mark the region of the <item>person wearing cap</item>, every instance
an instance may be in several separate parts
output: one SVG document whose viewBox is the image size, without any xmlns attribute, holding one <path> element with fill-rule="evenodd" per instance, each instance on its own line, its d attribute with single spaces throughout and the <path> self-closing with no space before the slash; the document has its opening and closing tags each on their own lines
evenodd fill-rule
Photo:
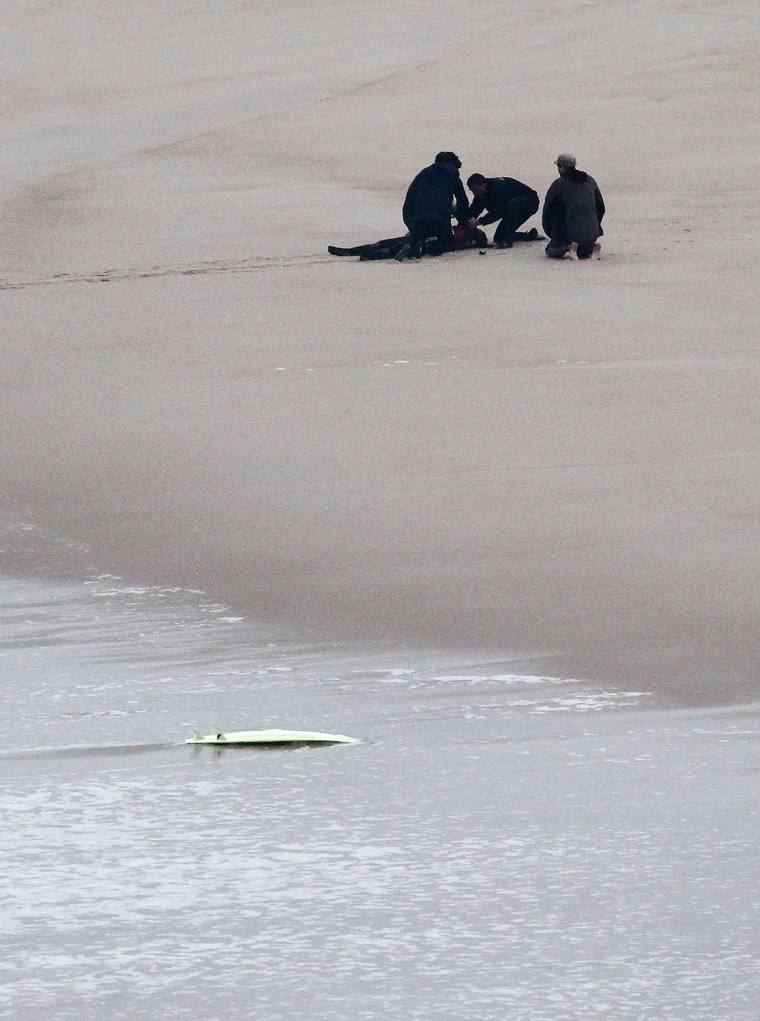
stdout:
<svg viewBox="0 0 760 1021">
<path fill-rule="evenodd" d="M 469 210 L 471 228 L 485 226 L 499 221 L 493 236 L 494 245 L 498 248 L 512 248 L 514 240 L 538 240 L 538 233 L 535 229 L 523 235 L 516 235 L 517 228 L 537 212 L 540 204 L 538 194 L 526 184 L 509 177 L 488 178 L 476 172 L 467 179 L 467 187 L 475 196 Z M 484 210 L 488 211 L 486 216 L 480 215 Z"/>
<path fill-rule="evenodd" d="M 433 240 L 437 242 L 439 253 L 453 248 L 453 239 L 451 221 L 453 203 L 457 221 L 463 226 L 467 225 L 469 204 L 459 173 L 461 162 L 454 152 L 445 151 L 437 154 L 434 163 L 417 174 L 407 191 L 401 214 L 410 235 L 408 243 L 404 245 L 396 257 L 399 261 L 411 257 L 418 257 L 422 244 Z"/>
<path fill-rule="evenodd" d="M 551 258 L 564 258 L 568 253 L 571 258 L 586 259 L 599 256 L 600 250 L 598 239 L 603 233 L 601 224 L 605 211 L 605 205 L 596 181 L 588 174 L 577 169 L 575 156 L 561 153 L 555 161 L 559 176 L 547 190 L 542 213 L 542 227 L 550 240 L 545 253 Z"/>
</svg>

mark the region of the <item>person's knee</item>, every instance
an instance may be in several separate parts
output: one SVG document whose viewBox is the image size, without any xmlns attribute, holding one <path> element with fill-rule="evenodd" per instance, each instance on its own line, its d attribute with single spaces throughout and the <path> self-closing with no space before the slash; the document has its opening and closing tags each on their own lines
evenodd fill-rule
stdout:
<svg viewBox="0 0 760 1021">
<path fill-rule="evenodd" d="M 545 248 L 546 257 L 557 259 L 562 259 L 570 251 L 570 246 L 566 244 L 560 244 L 550 241 Z"/>
</svg>

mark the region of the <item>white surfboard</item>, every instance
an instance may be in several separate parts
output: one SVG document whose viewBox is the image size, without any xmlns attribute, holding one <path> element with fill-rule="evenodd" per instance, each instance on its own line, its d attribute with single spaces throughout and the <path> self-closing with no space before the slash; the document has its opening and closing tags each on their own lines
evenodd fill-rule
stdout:
<svg viewBox="0 0 760 1021">
<path fill-rule="evenodd" d="M 299 745 L 354 744 L 359 740 L 344 735 L 315 732 L 272 729 L 255 731 L 227 732 L 216 726 L 211 734 L 205 735 L 194 728 L 192 738 L 186 740 L 186 744 L 223 746 L 236 745 Z"/>
</svg>

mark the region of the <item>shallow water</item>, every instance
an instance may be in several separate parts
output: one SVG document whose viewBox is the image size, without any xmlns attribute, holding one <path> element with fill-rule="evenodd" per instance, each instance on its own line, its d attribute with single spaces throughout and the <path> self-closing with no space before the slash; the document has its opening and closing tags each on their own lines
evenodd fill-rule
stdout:
<svg viewBox="0 0 760 1021">
<path fill-rule="evenodd" d="M 476 660 L 450 650 L 369 649 L 298 640 L 230 614 L 198 593 L 138 588 L 112 576 L 60 582 L 31 572 L 0 584 L 0 660 L 4 681 L 0 801 L 1 911 L 0 1012 L 9 1017 L 247 1017 L 480 1019 L 535 1021 L 589 1018 L 754 1021 L 760 1000 L 757 783 L 760 772 L 760 707 L 675 712 L 647 696 L 532 673 L 527 661 L 488 653 Z M 336 731 L 361 738 L 360 745 L 298 750 L 207 749 L 184 746 L 190 726 L 238 729 L 273 726 Z"/>
</svg>

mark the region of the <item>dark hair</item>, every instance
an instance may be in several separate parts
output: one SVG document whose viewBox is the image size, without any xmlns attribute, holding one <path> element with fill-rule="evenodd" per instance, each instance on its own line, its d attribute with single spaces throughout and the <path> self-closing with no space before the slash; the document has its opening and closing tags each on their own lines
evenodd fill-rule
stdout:
<svg viewBox="0 0 760 1021">
<path fill-rule="evenodd" d="M 466 184 L 471 190 L 473 185 L 480 185 L 487 184 L 487 179 L 483 175 L 478 173 L 473 173 L 467 180 Z"/>
<path fill-rule="evenodd" d="M 435 163 L 443 163 L 451 165 L 458 169 L 460 169 L 462 165 L 461 161 L 456 154 L 450 151 L 444 151 L 438 153 L 435 158 Z"/>
</svg>

